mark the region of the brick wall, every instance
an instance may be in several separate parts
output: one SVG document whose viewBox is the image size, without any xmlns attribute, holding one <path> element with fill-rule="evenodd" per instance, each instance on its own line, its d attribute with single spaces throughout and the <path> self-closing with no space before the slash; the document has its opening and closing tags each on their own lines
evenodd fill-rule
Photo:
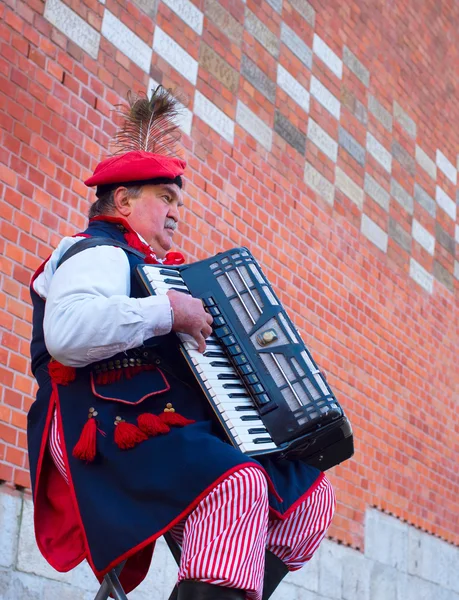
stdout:
<svg viewBox="0 0 459 600">
<path fill-rule="evenodd" d="M 2 282 L 1 307 L 0 479 L 8 487 L 28 488 L 25 423 L 35 388 L 28 363 L 31 311 L 27 288 L 31 274 L 63 235 L 73 234 L 85 226 L 85 214 L 93 196 L 82 182 L 105 152 L 114 129 L 112 109 L 131 89 L 148 91 L 155 82 L 180 87 L 190 100 L 182 115 L 183 143 L 189 162 L 184 220 L 178 244 L 191 261 L 237 245 L 248 245 L 260 262 L 348 413 L 355 429 L 356 457 L 331 471 L 340 504 L 330 535 L 358 549 L 363 545 L 365 509 L 374 505 L 450 542 L 459 542 L 455 505 L 459 489 L 457 474 L 458 330 L 459 246 L 458 204 L 459 98 L 459 6 L 451 0 L 415 2 L 311 0 L 135 0 L 128 2 L 85 0 L 4 0 L 0 7 L 0 131 L 2 152 L 0 158 Z"/>
</svg>

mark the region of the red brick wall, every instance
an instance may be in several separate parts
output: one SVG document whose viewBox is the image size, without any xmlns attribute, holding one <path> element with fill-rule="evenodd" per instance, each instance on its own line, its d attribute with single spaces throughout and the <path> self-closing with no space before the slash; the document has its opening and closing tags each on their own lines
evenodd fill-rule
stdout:
<svg viewBox="0 0 459 600">
<path fill-rule="evenodd" d="M 2 196 L 0 325 L 1 329 L 0 479 L 8 485 L 29 487 L 26 451 L 26 417 L 35 389 L 28 362 L 31 314 L 28 285 L 32 273 L 62 236 L 82 230 L 93 193 L 81 183 L 106 151 L 113 130 L 111 107 L 124 99 L 128 89 L 147 90 L 149 76 L 166 86 L 179 85 L 190 98 L 189 109 L 194 110 L 195 87 L 234 122 L 234 145 L 194 114 L 191 136 L 184 135 L 183 142 L 189 162 L 184 219 L 178 244 L 192 261 L 237 245 L 248 245 L 261 263 L 354 424 L 356 457 L 330 472 L 338 494 L 338 510 L 330 535 L 360 548 L 365 506 L 374 505 L 450 541 L 459 542 L 456 512 L 459 489 L 457 473 L 458 334 L 459 246 L 455 213 L 458 186 L 438 167 L 431 177 L 416 159 L 416 144 L 436 163 L 437 149 L 457 168 L 459 145 L 459 5 L 453 1 L 355 2 L 288 0 L 222 0 L 219 13 L 216 0 L 193 0 L 204 15 L 204 33 L 197 33 L 165 4 L 139 3 L 89 0 L 64 2 L 98 33 L 107 9 L 151 48 L 155 27 L 159 27 L 200 63 L 196 87 L 154 51 L 149 74 L 136 65 L 102 35 L 96 60 L 42 16 L 46 3 L 38 0 L 5 0 L 0 6 L 0 191 Z M 243 56 L 249 57 L 275 86 L 278 62 L 308 91 L 314 76 L 341 102 L 337 120 L 312 95 L 307 113 L 278 84 L 271 99 L 240 73 Z M 337 143 L 341 125 L 365 150 L 369 132 L 392 156 L 391 174 L 367 150 L 361 163 L 339 143 L 336 162 L 309 140 L 311 118 Z M 315 54 L 310 69 L 280 40 L 282 21 L 312 50 L 317 34 L 344 63 L 341 78 Z M 248 134 L 237 121 L 238 99 L 274 131 L 269 151 Z M 310 164 L 335 187 L 333 206 L 304 181 L 305 163 Z M 275 53 L 262 44 L 249 32 L 247 7 L 278 40 Z M 203 66 L 203 43 L 214 50 L 235 72 L 220 79 Z M 415 197 L 416 185 L 435 200 L 438 185 L 452 200 L 447 213 L 439 200 L 429 212 Z M 385 209 L 362 189 L 369 174 L 392 196 Z M 343 58 L 346 46 L 370 74 L 367 84 L 357 77 Z M 409 267 L 413 259 L 430 274 L 431 293 L 415 281 Z M 432 252 L 413 238 L 413 219 L 436 241 Z M 353 202 L 336 178 L 339 171 L 347 175 L 361 191 Z M 388 245 L 381 250 L 362 229 L 367 216 Z M 395 200 L 391 179 L 400 184 L 414 201 L 411 210 Z M 394 101 L 416 126 L 415 138 L 397 115 Z M 297 11 L 313 9 L 313 25 Z M 290 137 L 281 123 L 284 116 L 291 123 Z M 374 107 L 372 97 L 387 113 Z M 388 114 L 392 125 L 383 124 Z"/>
</svg>

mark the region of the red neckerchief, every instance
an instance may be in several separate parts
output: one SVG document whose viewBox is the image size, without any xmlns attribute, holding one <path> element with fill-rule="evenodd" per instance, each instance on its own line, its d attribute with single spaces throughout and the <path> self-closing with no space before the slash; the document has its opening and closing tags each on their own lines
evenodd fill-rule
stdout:
<svg viewBox="0 0 459 600">
<path fill-rule="evenodd" d="M 179 252 L 168 252 L 163 260 L 158 260 L 152 248 L 146 242 L 142 241 L 138 234 L 130 225 L 126 219 L 120 217 L 116 217 L 105 215 L 102 215 L 91 218 L 89 222 L 102 221 L 118 224 L 123 231 L 125 241 L 129 246 L 145 255 L 144 262 L 148 264 L 157 264 L 159 263 L 167 265 L 179 265 L 185 262 L 184 256 Z"/>
</svg>

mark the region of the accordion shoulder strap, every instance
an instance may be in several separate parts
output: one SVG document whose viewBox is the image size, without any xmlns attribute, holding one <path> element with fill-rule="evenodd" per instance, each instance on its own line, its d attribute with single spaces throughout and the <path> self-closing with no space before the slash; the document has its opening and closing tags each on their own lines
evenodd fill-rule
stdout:
<svg viewBox="0 0 459 600">
<path fill-rule="evenodd" d="M 137 256 L 143 259 L 146 255 L 132 248 L 126 243 L 116 240 L 104 237 L 100 237 L 94 236 L 95 237 L 90 237 L 80 240 L 74 244 L 63 254 L 58 263 L 56 268 L 75 255 L 89 248 L 100 246 L 112 246 L 120 248 Z"/>
</svg>

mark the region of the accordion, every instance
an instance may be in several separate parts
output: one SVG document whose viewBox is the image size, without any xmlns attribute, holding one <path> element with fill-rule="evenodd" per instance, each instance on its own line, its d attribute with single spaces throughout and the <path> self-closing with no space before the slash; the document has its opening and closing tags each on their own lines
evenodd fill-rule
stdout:
<svg viewBox="0 0 459 600">
<path fill-rule="evenodd" d="M 351 457 L 354 451 L 352 428 L 341 407 L 253 256 L 246 248 L 236 248 L 199 262 L 181 266 L 139 265 L 136 272 L 148 295 L 160 295 L 174 289 L 202 299 L 205 308 L 213 316 L 213 335 L 206 340 L 206 351 L 202 354 L 196 351 L 196 342 L 189 335 L 178 333 L 181 350 L 231 443 L 244 453 L 254 457 L 266 455 L 287 459 L 299 459 L 322 470 L 328 469 Z"/>
</svg>

